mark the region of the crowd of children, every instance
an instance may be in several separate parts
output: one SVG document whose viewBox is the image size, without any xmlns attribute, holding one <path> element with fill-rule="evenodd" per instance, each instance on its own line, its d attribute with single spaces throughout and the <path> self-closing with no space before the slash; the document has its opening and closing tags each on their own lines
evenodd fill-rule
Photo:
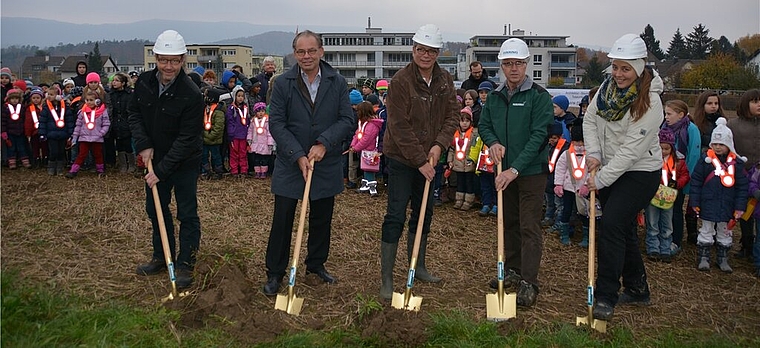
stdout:
<svg viewBox="0 0 760 348">
<path fill-rule="evenodd" d="M 721 271 L 730 272 L 729 251 L 732 246 L 732 226 L 741 223 L 743 256 L 754 256 L 754 264 L 760 277 L 760 238 L 752 238 L 754 231 L 760 229 L 760 210 L 753 209 L 760 198 L 760 89 L 746 91 L 737 104 L 737 119 L 725 120 L 717 93 L 705 92 L 699 97 L 692 116 L 686 103 L 679 100 L 667 100 L 659 137 L 663 156 L 661 186 L 644 215 L 646 253 L 650 260 L 668 262 L 681 250 L 685 219 L 688 242 L 697 244 L 697 269 L 710 270 L 711 250 L 715 245 L 717 265 Z M 126 108 L 136 74 L 113 76 L 105 86 L 97 73 L 87 73 L 85 86 L 77 87 L 71 78 L 55 84 L 29 87 L 22 81 L 11 81 L 9 70 L 3 67 L 0 72 L 4 104 L 2 108 L 2 141 L 5 162 L 10 170 L 46 166 L 48 174 L 75 178 L 84 167 L 93 164 L 97 175 L 105 175 L 107 152 L 114 152 L 122 172 L 136 172 L 135 157 L 131 147 Z M 228 174 L 238 177 L 249 176 L 262 179 L 270 175 L 276 144 L 270 134 L 266 104 L 254 91 L 261 86 L 256 82 L 247 92 L 234 72 L 225 71 L 218 86 L 213 71 L 195 71 L 197 81 L 203 88 L 206 102 L 202 164 L 198 174 L 201 179 L 219 179 Z M 543 226 L 558 233 L 560 244 L 570 245 L 578 221 L 583 234 L 579 246 L 588 246 L 588 219 L 589 207 L 582 124 L 584 108 L 596 100 L 592 94 L 582 100 L 578 117 L 569 112 L 569 99 L 561 94 L 553 98 L 555 122 L 549 128 L 547 143 L 549 150 Z M 437 166 L 434 195 L 437 206 L 451 199 L 455 209 L 465 211 L 478 207 L 478 214 L 484 216 L 497 215 L 493 164 L 477 130 L 480 112 L 493 85 L 484 82 L 475 90 L 460 90 L 458 98 L 461 104 L 459 128 L 452 137 L 448 152 L 443 153 Z M 344 142 L 346 186 L 374 197 L 378 196 L 378 182 L 387 175 L 382 154 L 385 114 L 384 97 L 389 84 L 387 80 L 367 81 L 361 92 L 353 89 L 349 97 L 357 118 L 357 131 Z M 105 146 L 111 137 L 116 140 L 116 149 Z"/>
</svg>

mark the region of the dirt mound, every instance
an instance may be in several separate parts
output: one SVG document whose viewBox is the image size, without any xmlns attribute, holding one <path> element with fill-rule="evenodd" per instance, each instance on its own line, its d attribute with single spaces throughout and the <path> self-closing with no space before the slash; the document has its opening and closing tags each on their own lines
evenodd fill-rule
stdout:
<svg viewBox="0 0 760 348">
<path fill-rule="evenodd" d="M 180 325 L 189 328 L 200 328 L 207 326 L 219 328 L 226 331 L 241 342 L 250 344 L 271 341 L 278 335 L 283 333 L 289 328 L 289 324 L 270 308 L 266 308 L 264 303 L 256 303 L 257 287 L 249 283 L 241 267 L 223 258 L 207 257 L 197 262 L 195 278 L 195 290 L 187 296 L 174 301 L 170 301 L 165 304 L 168 308 L 180 311 L 181 315 Z"/>
<path fill-rule="evenodd" d="M 430 326 L 430 319 L 428 314 L 395 309 L 389 306 L 384 306 L 383 310 L 374 313 L 367 318 L 361 333 L 363 337 L 376 337 L 388 344 L 390 346 L 420 346 L 427 341 L 427 336 L 425 331 L 426 327 Z"/>
</svg>

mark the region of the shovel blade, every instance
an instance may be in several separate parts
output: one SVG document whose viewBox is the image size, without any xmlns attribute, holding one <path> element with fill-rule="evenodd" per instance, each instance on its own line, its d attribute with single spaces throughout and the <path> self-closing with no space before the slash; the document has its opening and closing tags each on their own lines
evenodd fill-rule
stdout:
<svg viewBox="0 0 760 348">
<path fill-rule="evenodd" d="M 487 315 L 487 319 L 493 321 L 504 321 L 516 317 L 516 294 L 514 293 L 504 295 L 500 304 L 498 293 L 486 294 Z"/>
<path fill-rule="evenodd" d="M 393 294 L 391 306 L 398 309 L 403 309 L 411 311 L 419 311 L 422 301 L 422 297 L 413 296 L 411 292 L 407 301 L 409 302 L 405 301 L 405 294 L 399 293 L 394 292 Z"/>
<path fill-rule="evenodd" d="M 284 311 L 289 314 L 297 316 L 299 315 L 303 304 L 303 298 L 299 298 L 294 295 L 291 297 L 288 295 L 279 294 L 276 299 L 275 308 L 276 309 Z"/>
<path fill-rule="evenodd" d="M 587 325 L 593 329 L 601 333 L 606 333 L 607 322 L 603 320 L 593 319 L 588 318 L 590 317 L 576 317 L 576 326 Z"/>
</svg>

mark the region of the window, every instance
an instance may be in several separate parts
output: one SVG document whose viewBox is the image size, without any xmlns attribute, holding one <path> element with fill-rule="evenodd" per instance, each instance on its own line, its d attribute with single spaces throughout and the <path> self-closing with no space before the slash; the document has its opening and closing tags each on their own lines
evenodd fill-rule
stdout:
<svg viewBox="0 0 760 348">
<path fill-rule="evenodd" d="M 188 49 L 187 51 L 187 55 L 190 56 L 196 56 L 197 54 L 197 49 Z"/>
<path fill-rule="evenodd" d="M 538 70 L 534 71 L 533 72 L 533 80 L 538 81 L 540 81 L 542 78 L 542 71 Z"/>
<path fill-rule="evenodd" d="M 324 60 L 328 62 L 331 62 L 335 60 L 335 55 L 332 53 L 325 53 L 324 56 Z"/>
<path fill-rule="evenodd" d="M 537 55 L 533 55 L 533 65 L 542 65 L 542 58 L 543 56 L 539 54 L 535 54 Z"/>
<path fill-rule="evenodd" d="M 412 38 L 410 37 L 403 37 L 405 38 L 401 38 L 401 44 L 404 45 L 408 46 L 412 46 Z"/>
<path fill-rule="evenodd" d="M 394 38 L 392 37 L 384 37 L 383 40 L 383 45 L 388 46 L 393 46 L 394 44 Z"/>
<path fill-rule="evenodd" d="M 354 53 L 339 53 L 339 59 L 337 59 L 341 62 L 355 62 L 356 60 L 356 56 Z"/>
<path fill-rule="evenodd" d="M 236 55 L 236 50 L 234 49 L 228 49 L 226 50 L 221 50 L 221 55 L 233 56 Z"/>
<path fill-rule="evenodd" d="M 148 69 L 151 70 L 155 69 L 156 67 L 156 63 L 148 63 Z"/>
<path fill-rule="evenodd" d="M 367 56 L 367 62 L 371 62 L 374 63 L 375 61 L 375 53 L 368 53 Z"/>
<path fill-rule="evenodd" d="M 356 77 L 356 70 L 341 70 L 340 73 L 343 77 L 349 78 L 353 78 Z"/>
<path fill-rule="evenodd" d="M 151 56 L 154 55 L 153 51 L 152 49 L 148 49 L 148 51 L 147 55 Z"/>
<path fill-rule="evenodd" d="M 193 69 L 197 67 L 197 63 L 193 62 L 189 62 L 186 64 L 188 69 Z"/>
<path fill-rule="evenodd" d="M 367 75 L 365 75 L 369 78 L 375 78 L 375 70 L 373 69 L 367 71 Z"/>
<path fill-rule="evenodd" d="M 231 62 L 226 62 L 224 63 L 224 67 L 225 69 L 229 69 L 231 70 L 233 66 L 237 65 L 237 63 Z"/>
<path fill-rule="evenodd" d="M 388 55 L 388 61 L 391 62 L 409 62 L 412 60 L 411 53 L 391 53 L 389 54 Z"/>
</svg>

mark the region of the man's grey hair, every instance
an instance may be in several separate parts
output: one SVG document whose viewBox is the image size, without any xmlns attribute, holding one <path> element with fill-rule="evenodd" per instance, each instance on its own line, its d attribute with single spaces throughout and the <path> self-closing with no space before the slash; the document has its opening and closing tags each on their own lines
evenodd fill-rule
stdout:
<svg viewBox="0 0 760 348">
<path fill-rule="evenodd" d="M 275 63 L 275 60 L 273 56 L 268 56 L 263 59 L 263 63 Z"/>
</svg>

